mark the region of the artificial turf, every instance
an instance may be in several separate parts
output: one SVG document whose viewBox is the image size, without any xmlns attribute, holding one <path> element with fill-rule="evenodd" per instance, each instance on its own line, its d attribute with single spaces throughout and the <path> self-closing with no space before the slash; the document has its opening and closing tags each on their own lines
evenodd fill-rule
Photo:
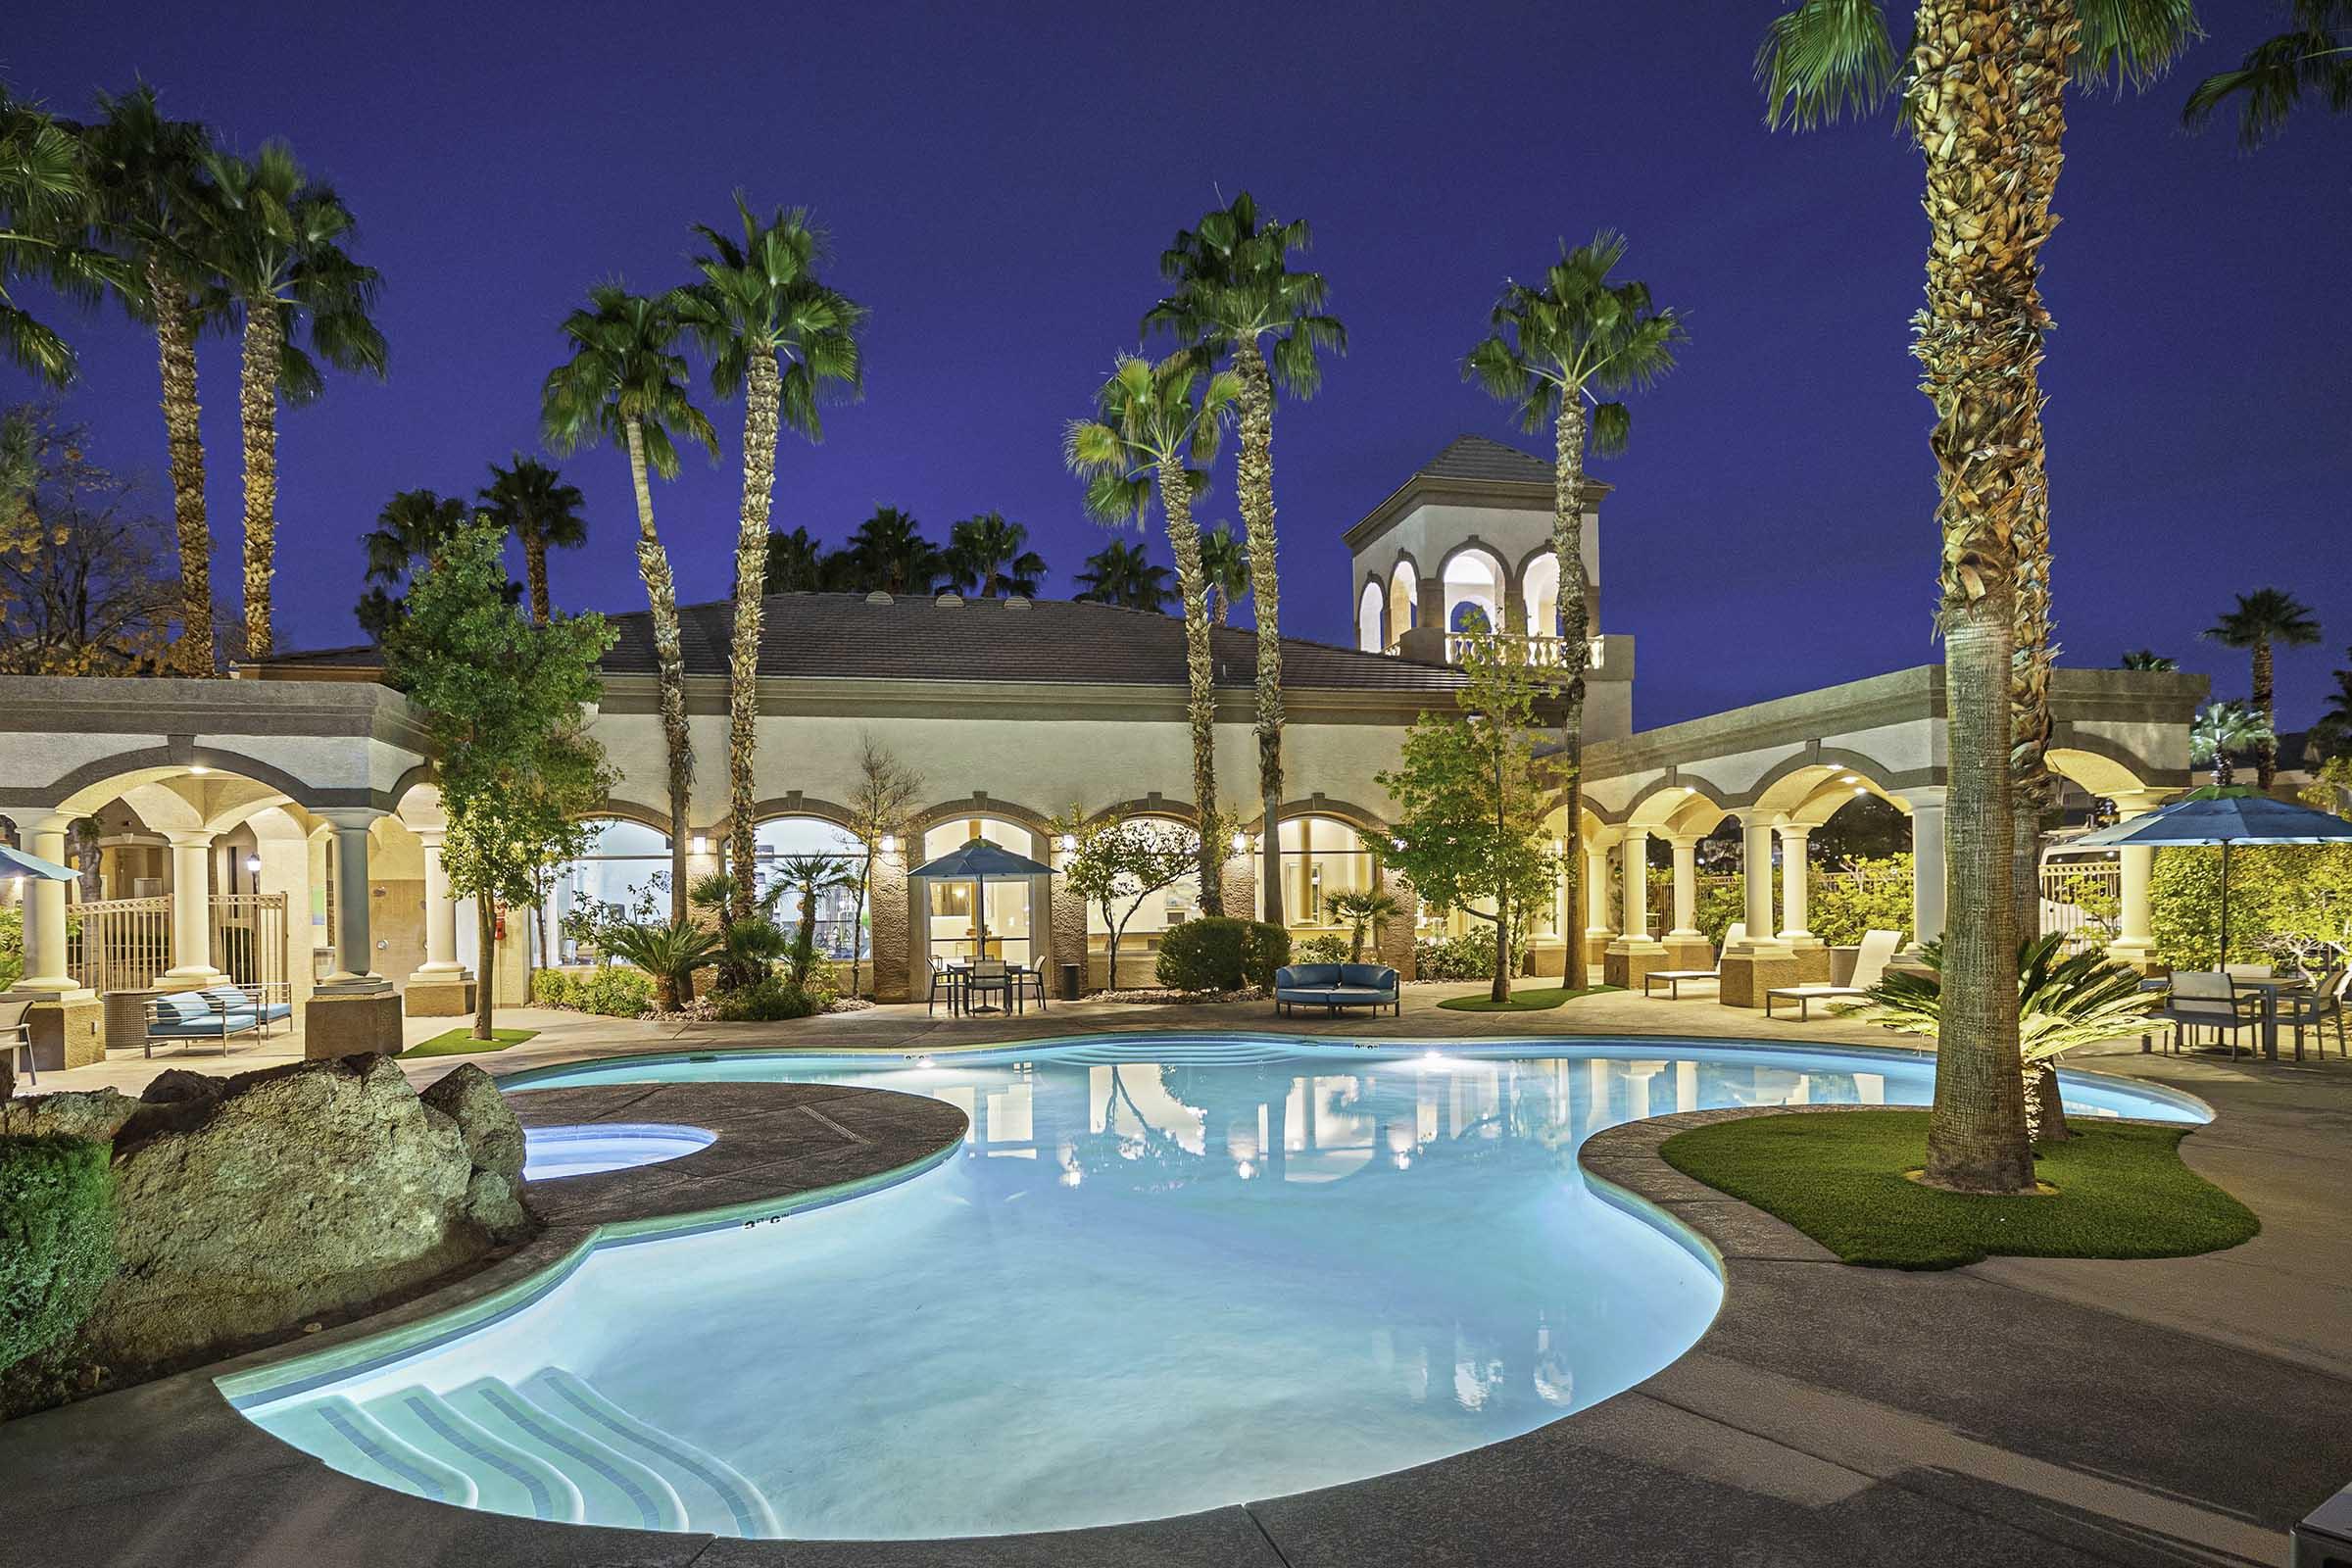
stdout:
<svg viewBox="0 0 2352 1568">
<path fill-rule="evenodd" d="M 1852 1264 L 1912 1269 L 1956 1268 L 1993 1255 L 2134 1258 L 2191 1255 L 2235 1246 L 2257 1234 L 2260 1222 L 2242 1203 L 2186 1168 L 2177 1152 L 2186 1128 L 2110 1124 L 2079 1117 L 2075 1138 L 2037 1150 L 2036 1178 L 2055 1192 L 2034 1197 L 1973 1197 L 1930 1188 L 1906 1177 L 1924 1164 L 1929 1111 L 1874 1110 L 1750 1117 L 1694 1128 L 1666 1140 L 1660 1155 L 1678 1171 L 1782 1218 Z"/>
<path fill-rule="evenodd" d="M 526 1029 L 493 1029 L 494 1042 L 486 1043 L 473 1038 L 471 1025 L 455 1028 L 419 1044 L 407 1048 L 402 1054 L 406 1058 L 466 1054 L 484 1054 L 503 1050 L 533 1038 L 538 1031 Z"/>
<path fill-rule="evenodd" d="M 1507 1002 L 1497 1004 L 1487 996 L 1471 996 L 1442 1000 L 1437 1005 L 1451 1010 L 1490 1012 L 1522 1012 L 1554 1008 L 1575 998 L 1623 989 L 1604 985 L 1578 989 L 1543 988 L 1514 991 Z"/>
</svg>

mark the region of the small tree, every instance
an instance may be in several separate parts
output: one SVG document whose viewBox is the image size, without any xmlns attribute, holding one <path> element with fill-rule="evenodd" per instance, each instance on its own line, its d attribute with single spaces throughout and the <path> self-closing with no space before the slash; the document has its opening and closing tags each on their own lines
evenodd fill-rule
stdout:
<svg viewBox="0 0 2352 1568">
<path fill-rule="evenodd" d="M 851 889 L 861 879 L 845 858 L 816 854 L 785 857 L 776 862 L 779 889 L 797 894 L 800 901 L 798 923 L 789 951 L 792 984 L 804 986 L 814 960 L 814 931 L 818 902 L 824 892 Z"/>
<path fill-rule="evenodd" d="M 1399 767 L 1376 776 L 1400 807 L 1390 858 L 1427 901 L 1494 923 L 1496 937 L 1492 999 L 1508 1000 L 1513 916 L 1549 899 L 1560 873 L 1561 858 L 1550 849 L 1543 822 L 1555 786 L 1535 753 L 1535 705 L 1541 686 L 1515 639 L 1470 638 L 1462 664 L 1468 680 L 1458 694 L 1459 717 L 1425 712 L 1406 734 Z"/>
<path fill-rule="evenodd" d="M 498 904 L 524 905 L 536 898 L 547 866 L 578 853 L 576 818 L 601 805 L 617 779 L 597 743 L 581 727 L 581 710 L 602 693 L 597 663 L 613 639 L 601 615 L 558 616 L 533 626 L 518 609 L 502 562 L 504 532 L 479 516 L 442 549 L 411 588 L 408 616 L 387 644 L 387 673 L 423 714 L 449 825 L 443 856 L 453 894 L 476 899 L 481 953 L 473 1038 L 492 1039 L 495 908 Z"/>
<path fill-rule="evenodd" d="M 1325 913 L 1335 923 L 1347 925 L 1349 931 L 1349 962 L 1360 962 L 1367 934 L 1377 943 L 1384 931 L 1388 920 L 1400 912 L 1400 906 L 1393 897 L 1376 888 L 1333 893 L 1325 899 Z"/>
<path fill-rule="evenodd" d="M 1078 847 L 1067 856 L 1062 872 L 1066 886 L 1100 910 L 1109 931 L 1107 983 L 1110 989 L 1117 989 L 1116 969 L 1124 931 L 1145 901 L 1197 870 L 1200 836 L 1173 823 L 1103 819 L 1087 826 L 1082 809 L 1074 806 L 1066 816 L 1051 825 L 1055 835 L 1074 837 Z"/>
<path fill-rule="evenodd" d="M 925 784 L 922 774 L 876 741 L 870 733 L 860 733 L 857 780 L 846 803 L 846 834 L 863 854 L 854 887 L 851 996 L 858 996 L 865 916 L 873 882 L 873 867 L 886 840 L 909 836 L 912 817 Z"/>
</svg>

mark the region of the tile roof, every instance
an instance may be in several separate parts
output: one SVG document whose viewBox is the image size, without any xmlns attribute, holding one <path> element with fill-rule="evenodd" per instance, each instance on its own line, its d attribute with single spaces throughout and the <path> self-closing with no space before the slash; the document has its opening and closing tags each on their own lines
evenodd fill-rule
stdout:
<svg viewBox="0 0 2352 1568">
<path fill-rule="evenodd" d="M 765 600 L 760 664 L 761 676 L 882 678 L 932 681 L 1022 681 L 1104 685 L 1181 685 L 1187 677 L 1183 623 L 1174 616 L 1087 602 L 1043 600 L 1010 609 L 1008 601 L 973 599 L 952 608 L 918 597 L 873 605 L 858 594 L 800 593 L 770 596 Z M 1451 692 L 1463 683 L 1456 668 L 1287 637 L 1284 641 L 1284 685 L 1290 689 Z M 680 607 L 681 645 L 689 674 L 724 675 L 731 616 L 728 601 Z M 607 616 L 618 638 L 603 663 L 608 674 L 651 674 L 657 669 L 649 613 L 641 611 Z M 1211 629 L 1216 685 L 1247 690 L 1255 679 L 1255 632 L 1232 627 Z M 281 666 L 369 667 L 381 662 L 378 649 L 363 647 L 281 654 L 270 662 Z"/>
<path fill-rule="evenodd" d="M 1481 480 L 1553 485 L 1555 475 L 1552 464 L 1522 451 L 1479 435 L 1463 433 L 1414 473 L 1413 478 Z"/>
</svg>

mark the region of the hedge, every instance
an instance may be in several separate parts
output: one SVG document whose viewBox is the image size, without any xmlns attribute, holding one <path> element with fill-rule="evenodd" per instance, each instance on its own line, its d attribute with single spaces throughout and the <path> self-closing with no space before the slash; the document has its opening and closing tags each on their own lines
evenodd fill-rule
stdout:
<svg viewBox="0 0 2352 1568">
<path fill-rule="evenodd" d="M 92 1140 L 63 1137 L 0 1137 L 0 1369 L 64 1340 L 83 1321 L 116 1269 L 111 1146 Z"/>
<path fill-rule="evenodd" d="M 1275 970 L 1290 961 L 1290 934 L 1270 924 L 1220 916 L 1202 916 L 1168 929 L 1157 955 L 1156 975 L 1161 985 L 1182 992 L 1233 991 L 1248 985 L 1266 990 L 1272 989 Z"/>
</svg>

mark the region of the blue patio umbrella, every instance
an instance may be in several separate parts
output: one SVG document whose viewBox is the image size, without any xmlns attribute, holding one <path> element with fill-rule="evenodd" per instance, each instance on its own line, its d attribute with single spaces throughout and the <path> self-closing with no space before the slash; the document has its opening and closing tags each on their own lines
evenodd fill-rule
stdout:
<svg viewBox="0 0 2352 1568">
<path fill-rule="evenodd" d="M 1054 874 L 1053 867 L 980 838 L 973 838 L 957 849 L 909 871 L 909 878 L 972 881 L 978 885 L 974 898 L 978 956 L 986 956 L 985 885 L 988 878 Z"/>
<path fill-rule="evenodd" d="M 0 844 L 0 879 L 30 878 L 43 880 L 72 881 L 77 879 L 78 873 L 69 867 Z"/>
<path fill-rule="evenodd" d="M 2279 801 L 2241 786 L 2217 785 L 2203 788 L 2166 806 L 2076 839 L 2067 847 L 2220 847 L 2222 852 L 2219 969 L 2226 964 L 2229 919 L 2229 857 L 2235 844 L 2301 845 L 2352 842 L 2352 820 L 2297 804 Z"/>
</svg>

